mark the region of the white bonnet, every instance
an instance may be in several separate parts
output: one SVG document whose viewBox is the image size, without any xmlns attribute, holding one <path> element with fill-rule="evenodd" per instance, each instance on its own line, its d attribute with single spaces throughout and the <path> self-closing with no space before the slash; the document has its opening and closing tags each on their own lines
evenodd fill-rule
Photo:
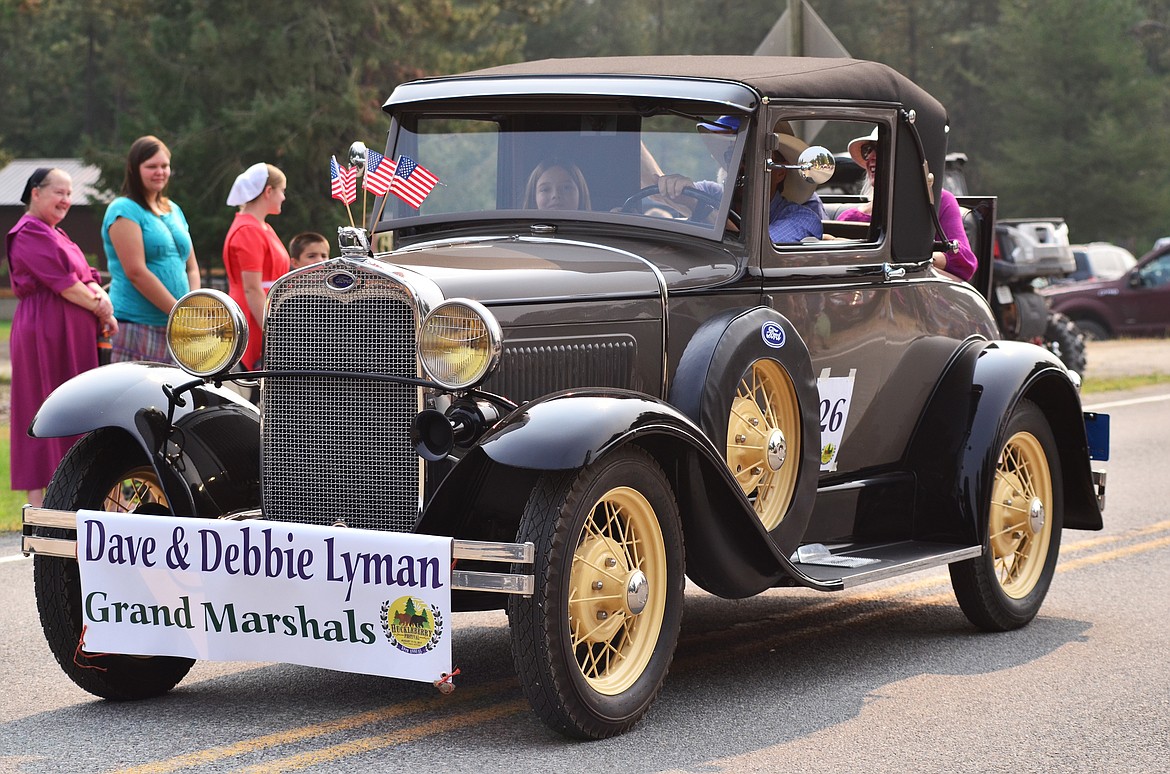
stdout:
<svg viewBox="0 0 1170 774">
<path fill-rule="evenodd" d="M 260 162 L 249 167 L 235 179 L 226 202 L 230 206 L 239 206 L 251 201 L 260 195 L 264 190 L 269 177 L 268 167 L 266 163 Z"/>
</svg>

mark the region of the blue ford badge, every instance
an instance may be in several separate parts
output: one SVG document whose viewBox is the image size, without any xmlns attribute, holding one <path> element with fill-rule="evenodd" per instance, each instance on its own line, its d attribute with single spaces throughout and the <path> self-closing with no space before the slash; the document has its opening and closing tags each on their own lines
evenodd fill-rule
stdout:
<svg viewBox="0 0 1170 774">
<path fill-rule="evenodd" d="M 763 340 L 766 345 L 772 348 L 781 348 L 784 346 L 786 337 L 783 329 L 777 322 L 769 321 L 764 323 L 761 329 L 761 335 Z"/>
<path fill-rule="evenodd" d="M 326 277 L 325 282 L 330 289 L 341 292 L 347 291 L 353 288 L 357 282 L 356 277 L 350 273 L 345 271 L 336 271 Z"/>
</svg>

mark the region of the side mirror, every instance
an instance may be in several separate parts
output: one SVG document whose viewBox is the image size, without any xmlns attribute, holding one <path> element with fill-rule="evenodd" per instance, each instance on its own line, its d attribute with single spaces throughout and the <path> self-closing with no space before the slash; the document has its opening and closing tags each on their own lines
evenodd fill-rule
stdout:
<svg viewBox="0 0 1170 774">
<path fill-rule="evenodd" d="M 1132 288 L 1140 288 L 1144 286 L 1143 278 L 1138 271 L 1134 271 L 1129 274 L 1128 283 Z"/>
<path fill-rule="evenodd" d="M 833 175 L 835 168 L 835 160 L 832 153 L 826 148 L 822 146 L 810 146 L 800 153 L 796 164 L 781 164 L 769 159 L 767 163 L 767 170 L 781 168 L 797 171 L 801 178 L 807 182 L 819 185 L 828 181 Z M 781 146 L 778 134 L 772 133 L 769 137 L 768 146 L 770 151 L 780 150 Z"/>
<path fill-rule="evenodd" d="M 828 181 L 832 176 L 835 170 L 835 159 L 832 153 L 826 148 L 822 146 L 811 146 L 801 153 L 798 162 L 800 176 L 808 182 L 819 185 Z"/>
</svg>

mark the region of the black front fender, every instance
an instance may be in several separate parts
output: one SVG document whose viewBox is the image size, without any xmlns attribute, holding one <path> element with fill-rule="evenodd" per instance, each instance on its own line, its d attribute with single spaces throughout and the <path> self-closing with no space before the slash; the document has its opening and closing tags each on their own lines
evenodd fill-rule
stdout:
<svg viewBox="0 0 1170 774">
<path fill-rule="evenodd" d="M 145 450 L 177 515 L 215 517 L 230 511 L 259 507 L 259 413 L 256 407 L 231 390 L 207 384 L 175 367 L 149 363 L 116 363 L 83 373 L 61 385 L 45 400 L 30 426 L 29 434 L 34 437 L 59 437 L 82 434 L 104 428 L 117 428 L 130 434 Z M 172 408 L 168 390 L 199 382 L 180 394 Z"/>
<path fill-rule="evenodd" d="M 830 590 L 838 586 L 818 583 L 799 572 L 770 538 L 716 448 L 690 419 L 669 404 L 639 393 L 615 390 L 561 392 L 526 405 L 507 417 L 451 470 L 425 511 L 419 525 L 420 531 L 464 537 L 487 537 L 489 527 L 499 532 L 515 529 L 535 478 L 545 471 L 580 469 L 626 443 L 638 444 L 651 453 L 664 470 L 678 499 L 687 546 L 687 574 L 703 588 L 726 598 L 748 597 L 790 579 L 803 585 Z"/>
<path fill-rule="evenodd" d="M 562 470 L 583 468 L 600 454 L 631 436 L 651 431 L 674 433 L 691 439 L 693 443 L 710 446 L 701 430 L 684 415 L 668 404 L 640 393 L 618 390 L 577 390 L 557 393 L 527 404 L 504 419 L 499 427 L 481 441 L 480 446 L 489 458 L 504 465 L 541 470 Z"/>
</svg>

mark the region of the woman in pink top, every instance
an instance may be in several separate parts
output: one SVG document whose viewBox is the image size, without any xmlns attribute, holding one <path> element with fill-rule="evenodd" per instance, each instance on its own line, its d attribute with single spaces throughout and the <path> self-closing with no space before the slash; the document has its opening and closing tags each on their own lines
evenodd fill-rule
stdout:
<svg viewBox="0 0 1170 774">
<path fill-rule="evenodd" d="M 99 274 L 88 264 L 80 248 L 58 227 L 72 206 L 72 178 L 61 169 L 37 169 L 27 181 L 21 199 L 28 209 L 6 236 L 11 285 L 18 299 L 11 330 L 10 349 L 12 370 L 11 407 L 11 489 L 26 492 L 26 501 L 36 507 L 43 504 L 44 489 L 76 437 L 32 439 L 26 431 L 44 399 L 59 385 L 81 372 L 98 367 L 97 338 L 100 329 L 111 335 L 118 329 L 109 297 L 99 284 Z"/>
<path fill-rule="evenodd" d="M 249 339 L 242 362 L 245 368 L 252 370 L 261 366 L 266 295 L 273 281 L 289 271 L 290 259 L 283 243 L 266 220 L 267 216 L 280 214 L 285 197 L 286 177 L 280 170 L 271 164 L 257 163 L 238 175 L 227 200 L 228 205 L 241 207 L 225 238 L 223 258 L 229 284 L 229 294 L 246 313 L 249 331 Z"/>
<path fill-rule="evenodd" d="M 958 241 L 959 249 L 957 253 L 934 252 L 933 263 L 936 268 L 944 270 L 965 281 L 973 276 L 977 267 L 977 262 L 963 226 L 961 210 L 954 195 L 943 188 L 939 198 L 939 219 L 943 232 L 943 239 Z M 876 174 L 878 161 L 878 136 L 876 126 L 871 134 L 851 141 L 848 147 L 849 155 L 867 171 L 867 190 L 872 190 Z M 873 202 L 866 202 L 858 207 L 844 211 L 838 216 L 839 220 L 847 221 L 870 222 Z"/>
</svg>

